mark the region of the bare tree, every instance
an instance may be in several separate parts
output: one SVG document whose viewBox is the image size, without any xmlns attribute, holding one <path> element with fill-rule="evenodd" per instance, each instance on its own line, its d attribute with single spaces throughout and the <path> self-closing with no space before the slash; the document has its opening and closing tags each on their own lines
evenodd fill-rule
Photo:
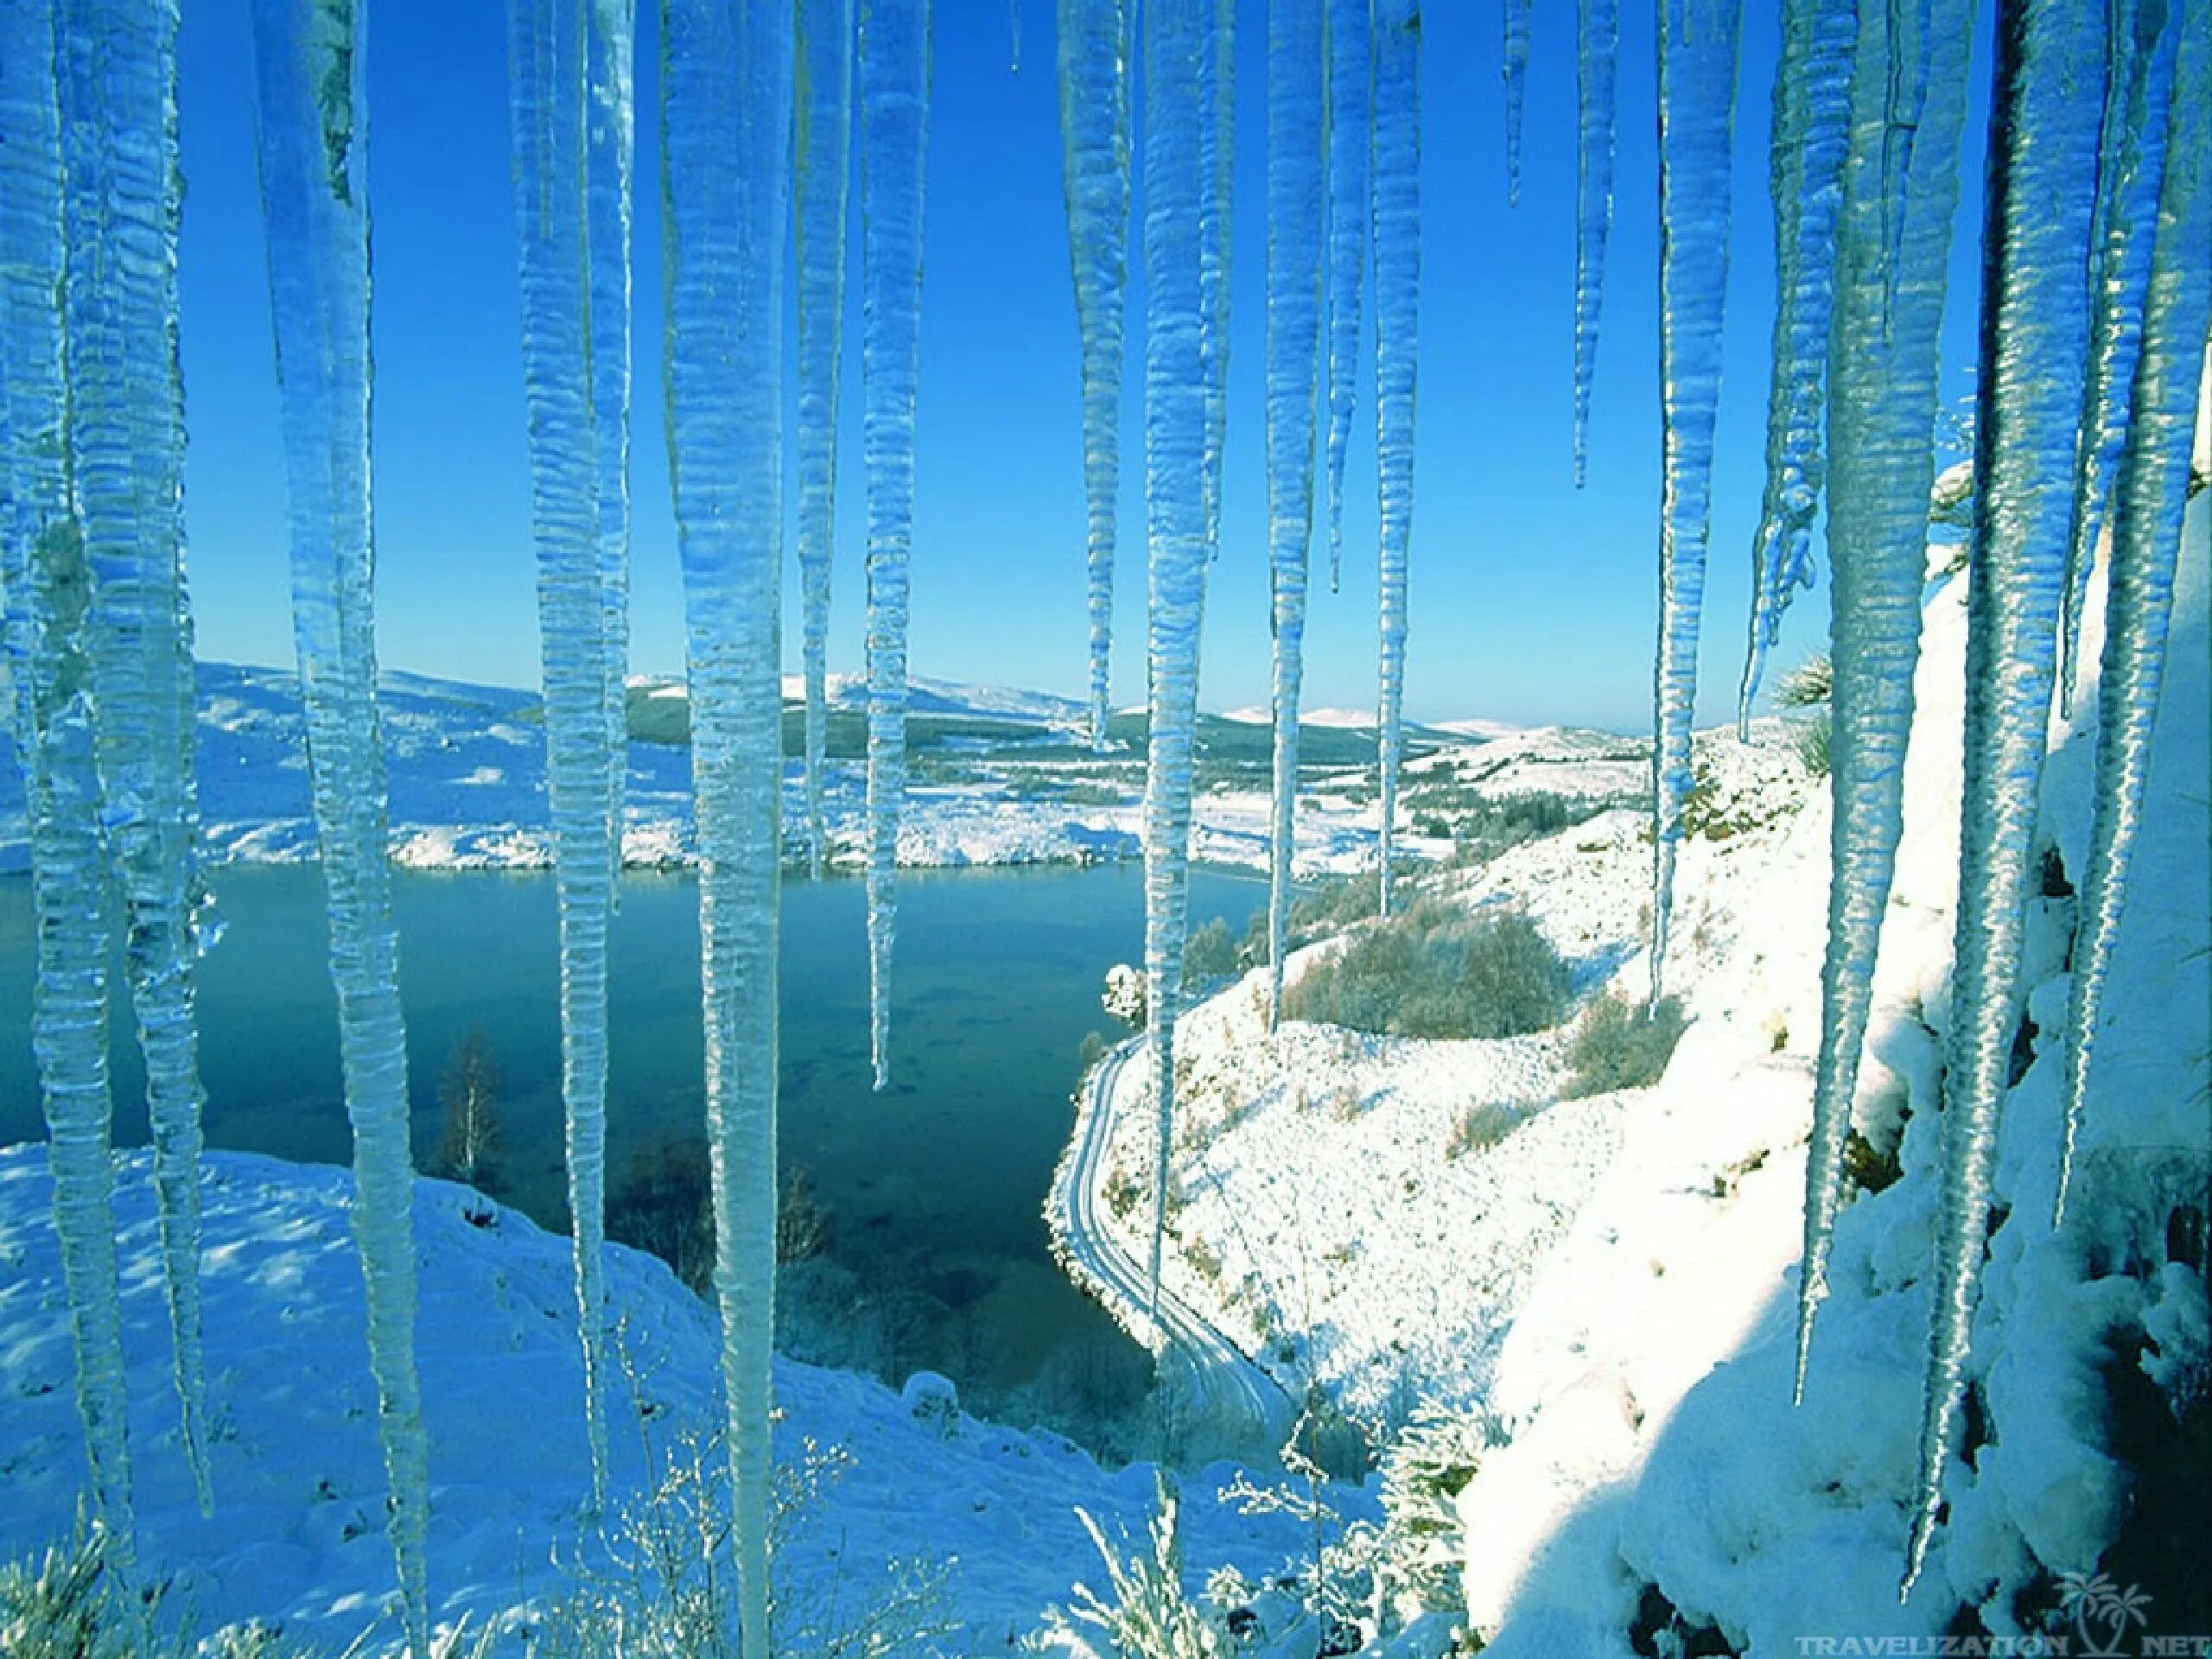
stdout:
<svg viewBox="0 0 2212 1659">
<path fill-rule="evenodd" d="M 497 1108 L 503 1081 L 481 1027 L 472 1027 L 457 1045 L 440 1079 L 439 1096 L 446 1114 L 436 1168 L 448 1177 L 486 1189 L 497 1180 L 493 1160 L 501 1137 Z"/>
</svg>

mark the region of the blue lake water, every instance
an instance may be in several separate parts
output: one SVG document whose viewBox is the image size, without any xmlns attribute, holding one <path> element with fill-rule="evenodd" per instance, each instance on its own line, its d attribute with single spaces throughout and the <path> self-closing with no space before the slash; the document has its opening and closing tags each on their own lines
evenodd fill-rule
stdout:
<svg viewBox="0 0 2212 1659">
<path fill-rule="evenodd" d="M 829 1215 L 829 1257 L 791 1276 L 803 1301 L 785 1323 L 801 1355 L 874 1370 L 894 1380 L 923 1364 L 951 1374 L 975 1403 L 1079 1432 L 1128 1410 L 1147 1381 L 1141 1354 L 1051 1263 L 1039 1206 L 1070 1127 L 1079 1045 L 1089 1030 L 1116 1031 L 1098 1003 L 1105 969 L 1141 953 L 1141 871 L 1122 867 L 905 874 L 893 993 L 893 1084 L 880 1096 L 869 1090 L 864 895 L 857 880 L 786 882 L 782 933 L 781 1154 L 786 1170 L 802 1166 Z M 418 1164 L 435 1154 L 443 1120 L 438 1078 L 465 1035 L 480 1028 L 501 1076 L 499 1197 L 550 1226 L 563 1227 L 555 887 L 543 874 L 402 873 L 396 882 Z M 318 869 L 231 865 L 213 872 L 225 936 L 201 966 L 202 1064 L 209 1144 L 332 1164 L 349 1160 Z M 609 1177 L 617 1186 L 640 1153 L 669 1138 L 701 1135 L 703 1119 L 696 883 L 686 875 L 630 874 L 613 932 Z M 34 942 L 29 884 L 0 881 L 0 1142 L 42 1134 L 29 1031 Z M 1224 915 L 1237 933 L 1266 891 L 1256 880 L 1201 871 L 1192 881 L 1192 925 Z M 118 1141 L 143 1141 L 143 1078 L 124 1014 L 113 1046 Z"/>
</svg>

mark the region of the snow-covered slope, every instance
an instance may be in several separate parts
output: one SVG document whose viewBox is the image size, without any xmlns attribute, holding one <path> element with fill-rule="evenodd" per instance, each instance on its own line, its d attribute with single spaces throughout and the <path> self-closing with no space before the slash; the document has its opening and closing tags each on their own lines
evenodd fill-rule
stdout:
<svg viewBox="0 0 2212 1659">
<path fill-rule="evenodd" d="M 206 1165 L 205 1319 L 213 1408 L 214 1516 L 200 1516 L 179 1445 L 147 1155 L 121 1158 L 117 1198 L 141 1562 L 169 1582 L 165 1607 L 194 1611 L 200 1632 L 257 1618 L 336 1651 L 373 1625 L 377 1654 L 399 1639 L 385 1603 L 393 1580 L 346 1173 L 235 1153 L 210 1154 Z M 1154 1493 L 1148 1465 L 1104 1472 L 1077 1447 L 1049 1434 L 1005 1431 L 939 1408 L 938 1394 L 910 1385 L 906 1399 L 865 1378 L 779 1363 L 778 1458 L 786 1471 L 779 1594 L 794 1609 L 836 1599 L 850 1624 L 892 1592 L 906 1562 L 945 1576 L 936 1613 L 953 1628 L 941 1641 L 899 1644 L 900 1654 L 1001 1652 L 1098 1563 L 1074 1511 L 1080 1504 L 1115 1534 L 1141 1536 Z M 432 1459 L 431 1584 L 439 1621 L 490 1619 L 577 1588 L 576 1565 L 625 1578 L 582 1511 L 589 1494 L 569 1244 L 463 1187 L 419 1181 L 414 1211 L 423 1299 L 417 1339 Z M 43 1147 L 0 1147 L 0 1559 L 15 1559 L 68 1534 L 86 1476 Z M 716 1422 L 717 1340 L 711 1310 L 653 1259 L 611 1245 L 607 1258 L 620 1370 L 609 1402 L 616 1512 L 643 1502 L 667 1471 L 695 1467 L 690 1439 Z M 1185 1477 L 1185 1531 L 1195 1560 L 1234 1561 L 1256 1580 L 1298 1548 L 1297 1529 L 1279 1517 L 1249 1518 L 1217 1497 L 1235 1471 L 1224 1465 Z"/>
</svg>

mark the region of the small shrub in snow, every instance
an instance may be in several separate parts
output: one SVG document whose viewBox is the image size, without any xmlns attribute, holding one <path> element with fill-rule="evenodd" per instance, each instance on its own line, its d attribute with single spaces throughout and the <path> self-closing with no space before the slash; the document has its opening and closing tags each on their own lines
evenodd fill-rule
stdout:
<svg viewBox="0 0 2212 1659">
<path fill-rule="evenodd" d="M 1362 931 L 1338 954 L 1313 964 L 1284 992 L 1286 1018 L 1342 1026 L 1355 1031 L 1430 1039 L 1500 1038 L 1546 1029 L 1564 1017 L 1570 999 L 1568 970 L 1534 923 L 1517 912 L 1492 909 L 1470 912 L 1426 897 L 1401 914 Z"/>
<path fill-rule="evenodd" d="M 1830 769 L 1831 716 L 1824 708 L 1816 713 L 1791 721 L 1788 727 L 1789 745 L 1811 777 L 1818 780 L 1828 778 Z"/>
<path fill-rule="evenodd" d="M 1238 970 L 1237 948 L 1224 919 L 1217 918 L 1190 933 L 1185 943 L 1182 970 L 1185 987 L 1196 987 L 1206 982 L 1232 976 Z"/>
<path fill-rule="evenodd" d="M 1500 1143 L 1530 1115 L 1528 1108 L 1516 1103 L 1472 1103 L 1463 1109 L 1456 1119 L 1446 1147 L 1446 1160 L 1456 1160 L 1470 1153 L 1486 1150 Z"/>
<path fill-rule="evenodd" d="M 1072 1608 L 1048 1607 L 1040 1638 L 1031 1644 L 1037 1650 L 1084 1656 L 1085 1659 L 1217 1659 L 1233 1650 L 1225 1627 L 1183 1592 L 1177 1496 L 1164 1477 L 1158 1477 L 1157 1507 L 1150 1530 L 1150 1553 L 1132 1548 L 1125 1558 L 1107 1539 L 1090 1515 L 1078 1508 L 1077 1514 L 1103 1559 L 1110 1594 L 1105 1597 L 1078 1582 Z"/>
<path fill-rule="evenodd" d="M 1143 1029 L 1147 1019 L 1147 988 L 1144 974 L 1129 963 L 1116 963 L 1106 973 L 1102 1004 L 1106 1014 L 1135 1029 Z"/>
<path fill-rule="evenodd" d="M 957 1427 L 960 1413 L 957 1387 L 950 1379 L 936 1372 L 918 1371 L 909 1377 L 901 1391 L 900 1405 L 909 1416 L 935 1431 L 941 1437 L 949 1439 Z"/>
<path fill-rule="evenodd" d="M 1774 696 L 1776 705 L 1787 709 L 1807 709 L 1827 705 L 1832 698 L 1833 671 L 1830 657 L 1825 652 L 1817 652 L 1784 675 L 1777 684 Z"/>
<path fill-rule="evenodd" d="M 1653 1007 L 1610 995 L 1593 1001 L 1577 1025 L 1565 1056 L 1569 1075 L 1561 1097 L 1576 1098 L 1617 1090 L 1649 1087 L 1661 1079 L 1687 1023 L 1677 999 L 1668 995 Z"/>
<path fill-rule="evenodd" d="M 1430 1407 L 1421 1409 L 1381 1458 L 1382 1494 L 1385 1514 L 1382 1554 L 1382 1571 L 1409 1615 L 1414 1610 L 1451 1610 L 1459 1605 L 1459 1580 L 1466 1549 L 1456 1498 L 1475 1477 L 1484 1456 L 1502 1440 L 1492 1420 L 1482 1414 Z"/>
</svg>

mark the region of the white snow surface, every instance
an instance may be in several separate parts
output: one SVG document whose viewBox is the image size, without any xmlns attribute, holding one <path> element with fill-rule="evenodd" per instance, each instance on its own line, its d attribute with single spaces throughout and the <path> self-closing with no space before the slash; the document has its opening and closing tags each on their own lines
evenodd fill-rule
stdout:
<svg viewBox="0 0 2212 1659">
<path fill-rule="evenodd" d="M 278 1624 L 334 1652 L 373 1626 L 368 1653 L 387 1653 L 403 1638 L 387 1605 L 393 1580 L 346 1173 L 230 1152 L 207 1157 L 204 1279 L 216 1514 L 200 1516 L 179 1442 L 148 1154 L 119 1156 L 117 1208 L 141 1563 L 170 1580 L 166 1606 L 193 1609 L 202 1634 L 250 1618 Z M 778 1362 L 779 1463 L 799 1461 L 809 1442 L 849 1459 L 817 1504 L 796 1510 L 778 1568 L 785 1592 L 799 1599 L 832 1588 L 855 1610 L 890 1587 L 895 1563 L 915 1559 L 947 1569 L 948 1653 L 1001 1651 L 1099 1567 L 1073 1510 L 1083 1506 L 1114 1535 L 1141 1538 L 1154 1497 L 1149 1465 L 1105 1473 L 1079 1448 L 1049 1433 L 1006 1431 L 960 1414 L 939 1378 L 896 1392 L 859 1376 Z M 437 1619 L 481 1624 L 569 1587 L 569 1562 L 606 1560 L 582 1512 L 589 1495 L 569 1244 L 464 1186 L 419 1180 L 414 1213 L 422 1294 L 417 1338 L 433 1476 L 429 1563 Z M 44 1149 L 0 1147 L 0 1558 L 16 1559 L 68 1533 L 86 1476 Z M 616 1507 L 640 1492 L 648 1458 L 681 1460 L 683 1435 L 719 1422 L 714 1313 L 652 1257 L 609 1245 L 610 1340 L 622 1358 L 608 1392 Z M 1232 1561 L 1255 1580 L 1297 1551 L 1300 1530 L 1279 1517 L 1249 1519 L 1217 1496 L 1236 1471 L 1224 1464 L 1184 1477 L 1185 1534 L 1193 1565 Z"/>
</svg>

